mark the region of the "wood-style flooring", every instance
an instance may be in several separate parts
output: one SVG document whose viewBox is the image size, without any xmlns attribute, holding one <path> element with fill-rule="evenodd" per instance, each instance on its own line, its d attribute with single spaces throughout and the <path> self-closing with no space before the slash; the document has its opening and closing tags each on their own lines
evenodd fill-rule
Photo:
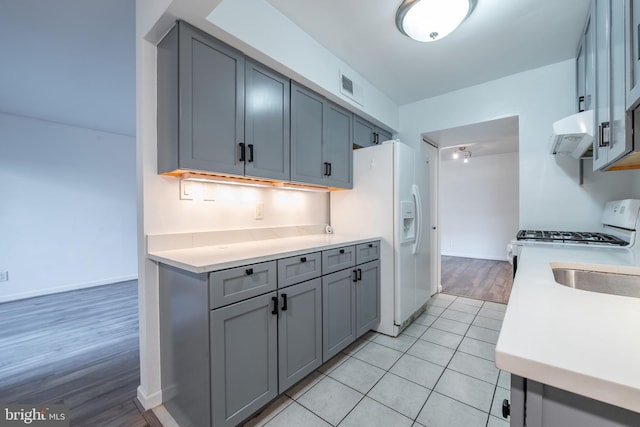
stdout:
<svg viewBox="0 0 640 427">
<path fill-rule="evenodd" d="M 508 262 L 446 256 L 441 257 L 441 276 L 442 292 L 447 294 L 506 304 L 510 296 L 512 284 L 512 267 Z"/>
<path fill-rule="evenodd" d="M 134 400 L 139 382 L 139 352 L 137 280 L 0 304 L 0 403 L 65 404 L 70 408 L 70 425 L 75 426 L 120 426 L 141 427 L 149 425 L 138 409 Z"/>
</svg>

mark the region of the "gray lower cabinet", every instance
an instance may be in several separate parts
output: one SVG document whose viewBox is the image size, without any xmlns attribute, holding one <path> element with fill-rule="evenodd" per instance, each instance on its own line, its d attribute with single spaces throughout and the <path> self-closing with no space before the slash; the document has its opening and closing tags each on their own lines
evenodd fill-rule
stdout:
<svg viewBox="0 0 640 427">
<path fill-rule="evenodd" d="M 378 325 L 380 318 L 380 262 L 377 260 L 356 266 L 357 275 L 356 290 L 356 338 L 361 336 Z"/>
<path fill-rule="evenodd" d="M 279 392 L 282 393 L 312 372 L 322 364 L 322 283 L 320 278 L 311 280 L 279 290 L 280 304 L 278 319 L 278 336 Z"/>
<path fill-rule="evenodd" d="M 338 353 L 356 339 L 355 286 L 357 272 L 353 269 L 346 269 L 322 277 L 323 315 L 323 361 L 325 362 Z"/>
<path fill-rule="evenodd" d="M 242 175 L 244 171 L 244 163 L 239 161 L 238 144 L 244 142 L 245 59 L 242 53 L 179 20 L 176 25 L 157 46 L 158 78 L 157 88 L 158 102 L 158 173 L 179 173 L 187 170 Z"/>
<path fill-rule="evenodd" d="M 634 412 L 580 395 L 517 376 L 511 375 L 511 403 L 510 427 L 517 427 L 614 427 L 635 427 L 640 426 L 640 413 Z"/>
<path fill-rule="evenodd" d="M 272 292 L 221 308 L 212 311 L 210 319 L 211 407 L 212 425 L 217 426 L 235 426 L 266 404 L 278 395 L 278 350 L 276 293 Z"/>
</svg>

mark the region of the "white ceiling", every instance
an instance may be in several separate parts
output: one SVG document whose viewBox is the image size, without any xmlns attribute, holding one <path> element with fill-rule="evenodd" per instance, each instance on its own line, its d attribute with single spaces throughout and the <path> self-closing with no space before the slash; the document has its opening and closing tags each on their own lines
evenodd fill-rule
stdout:
<svg viewBox="0 0 640 427">
<path fill-rule="evenodd" d="M 464 147 L 466 151 L 472 152 L 472 157 L 492 155 L 515 152 L 519 151 L 519 124 L 517 115 L 505 118 L 425 133 L 424 138 L 440 147 L 440 154 L 442 161 L 452 160 L 452 154 L 460 147 Z"/>
<path fill-rule="evenodd" d="M 416 42 L 399 33 L 395 26 L 395 13 L 402 0 L 266 0 L 343 61 L 347 63 L 396 103 L 401 105 L 574 57 L 580 34 L 585 22 L 591 0 L 479 0 L 472 14 L 456 31 L 440 41 L 432 43 Z"/>
<path fill-rule="evenodd" d="M 0 111 L 128 135 L 135 135 L 135 0 L 0 0 L 0 51 L 3 55 L 0 70 Z"/>
</svg>

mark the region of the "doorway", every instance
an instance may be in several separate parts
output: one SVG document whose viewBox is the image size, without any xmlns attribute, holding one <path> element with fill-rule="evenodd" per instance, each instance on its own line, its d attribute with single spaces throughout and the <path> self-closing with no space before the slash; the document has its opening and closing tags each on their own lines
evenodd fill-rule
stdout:
<svg viewBox="0 0 640 427">
<path fill-rule="evenodd" d="M 425 140 L 438 147 L 439 154 L 438 183 L 438 220 L 440 244 L 437 249 L 440 256 L 440 292 L 503 303 L 507 303 L 511 285 L 511 269 L 506 252 L 506 246 L 517 232 L 519 223 L 519 191 L 518 116 L 513 116 L 500 119 L 431 132 L 422 135 Z"/>
</svg>

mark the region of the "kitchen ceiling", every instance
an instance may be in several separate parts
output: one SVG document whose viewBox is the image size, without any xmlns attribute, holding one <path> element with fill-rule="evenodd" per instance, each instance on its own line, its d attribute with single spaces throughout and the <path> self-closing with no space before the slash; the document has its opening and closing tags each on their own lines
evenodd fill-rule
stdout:
<svg viewBox="0 0 640 427">
<path fill-rule="evenodd" d="M 502 77 L 575 57 L 577 44 L 587 16 L 590 0 L 479 0 L 473 12 L 457 30 L 442 40 L 432 43 L 419 43 L 404 36 L 395 28 L 395 13 L 402 0 L 266 0 L 340 59 L 348 64 L 396 103 L 402 105 L 455 90 L 493 80 Z"/>
</svg>

